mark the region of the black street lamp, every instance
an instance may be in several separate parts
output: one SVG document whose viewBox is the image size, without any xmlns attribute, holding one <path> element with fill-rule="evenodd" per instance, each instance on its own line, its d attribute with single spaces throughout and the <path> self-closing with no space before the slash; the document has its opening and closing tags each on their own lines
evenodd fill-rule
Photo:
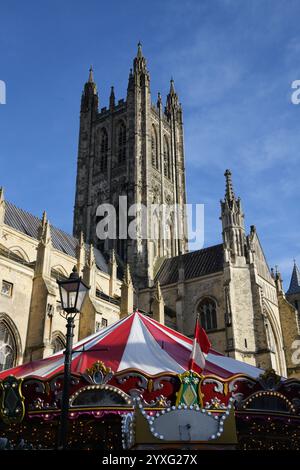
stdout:
<svg viewBox="0 0 300 470">
<path fill-rule="evenodd" d="M 73 342 L 74 319 L 81 310 L 85 296 L 89 288 L 78 274 L 76 266 L 74 266 L 73 270 L 68 279 L 58 281 L 62 310 L 61 315 L 67 319 L 67 326 L 66 345 L 64 365 L 64 375 L 62 395 L 60 424 L 58 438 L 58 449 L 67 449 L 68 420 L 69 406 L 69 387 L 71 375 L 72 350 Z"/>
</svg>

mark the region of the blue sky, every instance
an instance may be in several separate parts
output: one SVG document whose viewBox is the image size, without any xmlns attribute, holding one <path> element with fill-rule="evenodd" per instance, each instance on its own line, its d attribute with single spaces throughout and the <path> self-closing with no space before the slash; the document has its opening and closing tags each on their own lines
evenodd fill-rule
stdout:
<svg viewBox="0 0 300 470">
<path fill-rule="evenodd" d="M 0 105 L 0 185 L 4 186 L 7 200 L 39 216 L 45 208 L 51 222 L 71 233 L 74 197 L 80 98 L 83 85 L 87 78 L 89 66 L 93 65 L 102 107 L 107 105 L 110 86 L 115 85 L 116 99 L 125 98 L 129 69 L 136 51 L 136 43 L 141 40 L 150 71 L 152 97 L 155 102 L 158 90 L 165 97 L 169 87 L 169 79 L 173 75 L 184 113 L 188 202 L 205 203 L 205 246 L 220 242 L 219 200 L 224 194 L 224 169 L 232 169 L 235 191 L 242 199 L 247 225 L 255 224 L 271 266 L 278 265 L 288 286 L 294 256 L 300 262 L 300 221 L 299 198 L 300 152 L 300 106 L 291 104 L 291 82 L 300 78 L 300 2 L 296 0 L 183 0 L 121 1 L 79 0 L 25 1 L 10 0 L 1 4 L 0 53 L 0 79 L 7 83 L 7 105 Z"/>
</svg>

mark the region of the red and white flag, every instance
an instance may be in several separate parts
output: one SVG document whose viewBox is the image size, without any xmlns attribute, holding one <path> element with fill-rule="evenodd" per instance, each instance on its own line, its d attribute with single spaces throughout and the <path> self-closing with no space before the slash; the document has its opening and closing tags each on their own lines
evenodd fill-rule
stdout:
<svg viewBox="0 0 300 470">
<path fill-rule="evenodd" d="M 205 367 L 205 363 L 207 355 L 211 346 L 211 344 L 206 333 L 204 329 L 200 325 L 198 317 L 196 321 L 193 346 L 189 362 L 189 370 L 193 370 L 196 372 L 201 372 Z"/>
</svg>

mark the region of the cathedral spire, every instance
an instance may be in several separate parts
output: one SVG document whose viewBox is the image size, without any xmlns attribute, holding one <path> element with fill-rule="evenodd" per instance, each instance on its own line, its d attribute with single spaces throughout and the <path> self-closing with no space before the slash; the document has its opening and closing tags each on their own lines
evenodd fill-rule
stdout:
<svg viewBox="0 0 300 470">
<path fill-rule="evenodd" d="M 174 80 L 171 76 L 170 83 L 170 88 L 168 96 L 167 94 L 166 109 L 166 113 L 169 117 L 173 115 L 176 116 L 178 111 L 180 107 L 178 99 L 178 96 L 175 90 Z"/>
<path fill-rule="evenodd" d="M 294 260 L 294 264 L 292 274 L 290 283 L 289 288 L 287 292 L 288 295 L 292 294 L 296 294 L 300 293 L 300 272 L 296 263 L 296 260 Z"/>
<path fill-rule="evenodd" d="M 91 64 L 89 71 L 89 75 L 88 82 L 90 83 L 94 83 L 93 70 L 92 66 Z"/>
<path fill-rule="evenodd" d="M 175 90 L 174 81 L 173 77 L 171 77 L 170 84 L 170 95 L 174 95 L 176 94 Z"/>
<path fill-rule="evenodd" d="M 133 63 L 133 69 L 135 74 L 139 73 L 144 74 L 148 74 L 146 67 L 146 60 L 142 52 L 142 46 L 140 42 L 139 41 L 138 46 L 137 54 L 136 56 Z"/>
<path fill-rule="evenodd" d="M 98 96 L 96 83 L 94 81 L 93 69 L 91 65 L 89 72 L 88 81 L 85 83 L 84 88 L 82 95 L 81 102 L 81 112 L 85 113 L 89 111 L 93 111 L 91 112 L 96 113 L 98 112 Z"/>
<path fill-rule="evenodd" d="M 221 215 L 223 234 L 224 247 L 230 258 L 234 261 L 237 256 L 245 256 L 245 248 L 246 240 L 244 222 L 244 216 L 240 198 L 236 198 L 234 194 L 230 170 L 227 169 L 224 174 L 226 181 L 225 197 L 223 201 L 221 201 Z"/>
<path fill-rule="evenodd" d="M 141 58 L 143 57 L 142 50 L 142 45 L 140 41 L 138 43 L 137 58 Z"/>
<path fill-rule="evenodd" d="M 114 86 L 111 86 L 111 91 L 109 101 L 110 109 L 114 108 L 115 106 L 115 101 Z"/>
<path fill-rule="evenodd" d="M 235 198 L 234 192 L 233 189 L 232 180 L 231 175 L 232 177 L 231 171 L 228 169 L 227 169 L 224 174 L 226 181 L 226 185 L 225 198 L 228 202 L 232 202 Z"/>
</svg>

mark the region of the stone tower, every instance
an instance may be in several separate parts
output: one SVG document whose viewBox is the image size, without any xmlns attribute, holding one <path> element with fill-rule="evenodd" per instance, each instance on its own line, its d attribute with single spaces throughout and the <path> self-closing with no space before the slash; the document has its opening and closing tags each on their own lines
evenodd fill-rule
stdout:
<svg viewBox="0 0 300 470">
<path fill-rule="evenodd" d="M 255 227 L 251 226 L 250 235 L 246 234 L 241 200 L 235 196 L 232 183 L 230 170 L 226 170 L 225 174 L 226 182 L 225 198 L 221 202 L 221 214 L 224 257 L 224 293 L 226 309 L 225 316 L 227 354 L 235 358 L 266 369 L 273 368 L 282 374 L 286 374 L 282 335 L 275 282 L 267 264 Z"/>
<path fill-rule="evenodd" d="M 231 176 L 231 172 L 227 169 L 224 175 L 226 179 L 226 188 L 224 201 L 221 201 L 221 213 L 223 241 L 227 259 L 231 258 L 231 261 L 235 261 L 239 258 L 245 256 L 245 249 L 246 239 L 244 221 L 244 215 L 242 209 L 240 198 L 236 198 L 233 189 Z"/>
<path fill-rule="evenodd" d="M 155 272 L 155 267 L 161 258 L 175 256 L 187 250 L 185 217 L 183 213 L 172 212 L 166 222 L 162 222 L 159 210 L 150 209 L 151 204 L 183 207 L 186 201 L 182 111 L 172 79 L 164 108 L 160 94 L 155 105 L 151 102 L 150 77 L 140 42 L 129 76 L 126 100 L 121 99 L 116 104 L 114 90 L 112 86 L 109 102 L 109 107 L 98 110 L 98 96 L 92 69 L 82 95 L 81 106 L 76 189 L 73 233 L 78 238 L 82 230 L 86 243 L 92 243 L 108 256 L 111 249 L 115 250 L 119 263 L 129 263 L 136 287 L 152 286 Z M 106 221 L 107 211 L 96 211 L 100 204 L 111 204 L 116 210 L 117 221 L 115 231 L 109 232 L 106 239 L 100 239 L 95 229 Z M 140 209 L 126 217 L 128 210 L 133 204 L 146 206 L 145 212 Z M 128 238 L 129 226 L 136 237 Z M 124 221 L 125 229 L 120 229 L 120 221 Z"/>
</svg>

